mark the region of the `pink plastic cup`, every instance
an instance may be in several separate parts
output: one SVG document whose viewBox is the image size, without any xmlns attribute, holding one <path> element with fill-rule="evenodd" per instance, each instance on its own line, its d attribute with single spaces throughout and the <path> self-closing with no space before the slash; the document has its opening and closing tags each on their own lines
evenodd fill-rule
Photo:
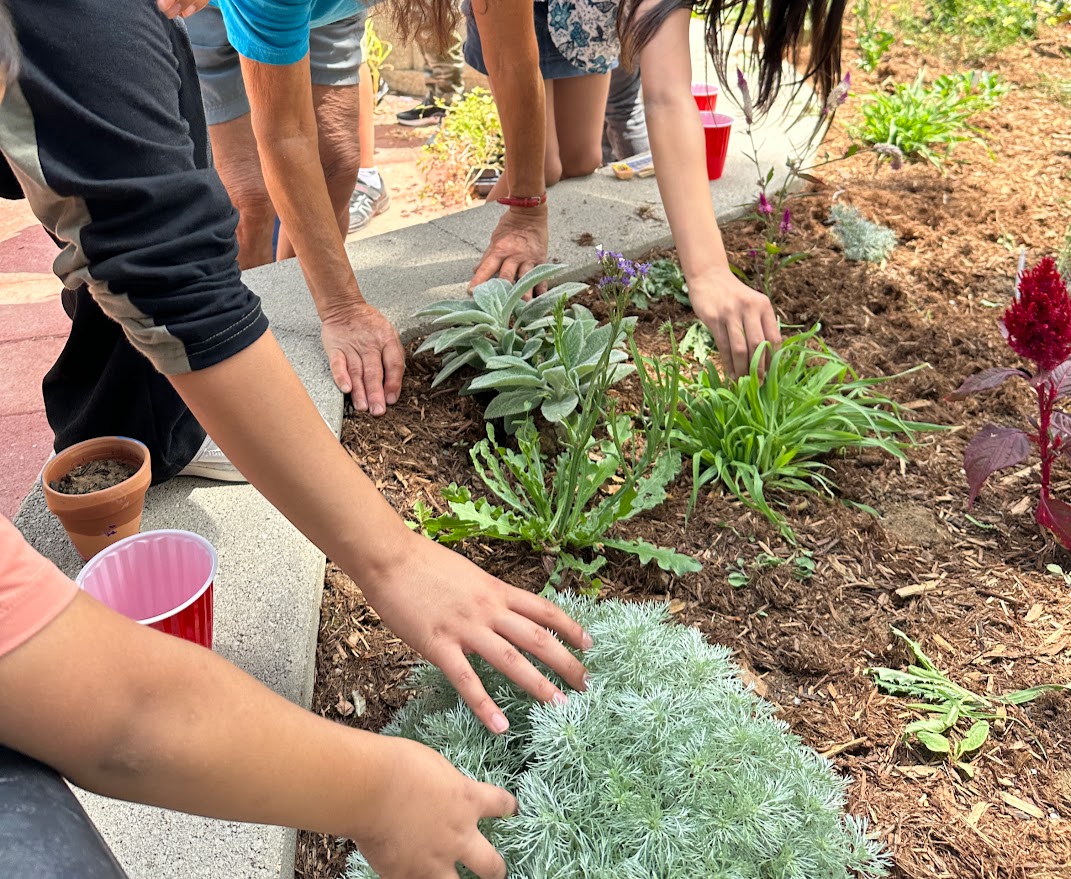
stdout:
<svg viewBox="0 0 1071 879">
<path fill-rule="evenodd" d="M 140 533 L 119 541 L 100 552 L 78 573 L 77 582 L 83 590 L 112 609 L 139 623 L 212 649 L 213 637 L 213 585 L 218 563 L 216 550 L 206 539 L 194 533 L 178 530 L 158 530 Z"/>
<path fill-rule="evenodd" d="M 730 132 L 734 119 L 724 114 L 708 112 L 701 112 L 700 116 L 703 124 L 706 141 L 706 152 L 708 179 L 713 181 L 719 179 L 722 175 L 727 154 Z"/>
<path fill-rule="evenodd" d="M 719 91 L 719 85 L 712 83 L 692 83 L 691 88 L 692 95 L 697 104 L 699 111 L 704 112 L 714 112 L 716 108 L 716 104 Z"/>
</svg>

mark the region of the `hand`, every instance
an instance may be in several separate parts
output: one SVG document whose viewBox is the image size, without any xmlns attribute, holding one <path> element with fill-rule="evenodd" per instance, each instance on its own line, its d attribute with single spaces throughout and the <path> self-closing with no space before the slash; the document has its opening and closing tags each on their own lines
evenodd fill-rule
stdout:
<svg viewBox="0 0 1071 879">
<path fill-rule="evenodd" d="M 326 318 L 323 322 L 321 336 L 335 383 L 344 394 L 352 393 L 353 404 L 358 411 L 369 410 L 374 417 L 384 415 L 387 405 L 393 405 L 399 399 L 405 364 L 405 356 L 398 333 L 391 323 L 376 309 L 365 303 L 360 303 L 349 308 L 345 313 Z"/>
<path fill-rule="evenodd" d="M 490 697 L 466 657 L 476 653 L 541 702 L 562 701 L 566 698 L 520 651 L 525 651 L 561 676 L 573 689 L 586 690 L 586 669 L 551 632 L 556 632 L 577 649 L 586 649 L 593 644 L 589 635 L 554 604 L 529 592 L 509 586 L 452 551 L 418 534 L 406 532 L 391 552 L 392 562 L 377 572 L 354 576 L 367 598 L 389 628 L 426 660 L 439 667 L 480 721 L 495 734 L 508 730 L 508 720 Z"/>
<path fill-rule="evenodd" d="M 548 217 L 546 205 L 535 208 L 509 208 L 502 216 L 493 234 L 489 245 L 476 269 L 468 290 L 497 276 L 512 282 L 521 277 L 532 268 L 546 262 L 548 246 Z M 545 291 L 545 283 L 536 289 L 537 294 Z"/>
<path fill-rule="evenodd" d="M 382 782 L 361 793 L 370 808 L 351 837 L 376 873 L 385 879 L 426 879 L 457 876 L 455 864 L 461 863 L 482 879 L 504 879 L 507 868 L 501 856 L 480 832 L 477 823 L 480 819 L 509 817 L 517 812 L 516 798 L 504 790 L 466 778 L 439 754 L 420 744 L 402 738 L 380 737 L 384 755 L 379 762 Z"/>
<path fill-rule="evenodd" d="M 186 18 L 196 13 L 207 5 L 208 0 L 157 0 L 157 5 L 160 11 L 167 17 L 171 19 L 178 17 Z"/>
<path fill-rule="evenodd" d="M 763 378 L 772 353 L 782 343 L 776 316 L 769 298 L 741 282 L 728 267 L 719 267 L 695 278 L 688 278 L 689 294 L 695 313 L 711 333 L 716 343 L 726 374 L 736 379 L 748 374 L 752 358 L 763 340 L 770 343 L 766 355 L 758 365 L 759 376 Z"/>
</svg>

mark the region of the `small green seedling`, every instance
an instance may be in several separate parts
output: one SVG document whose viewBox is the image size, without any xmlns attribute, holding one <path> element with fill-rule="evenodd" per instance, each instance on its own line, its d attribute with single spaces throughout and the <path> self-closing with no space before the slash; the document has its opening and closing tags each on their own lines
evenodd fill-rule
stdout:
<svg viewBox="0 0 1071 879">
<path fill-rule="evenodd" d="M 958 770 L 968 777 L 973 777 L 973 765 L 966 759 L 981 748 L 989 738 L 991 721 L 1007 719 L 1006 706 L 1025 704 L 1046 693 L 1071 690 L 1071 686 L 1060 684 L 1045 684 L 992 697 L 983 696 L 954 683 L 947 674 L 939 669 L 917 643 L 894 626 L 892 632 L 907 644 L 917 664 L 910 664 L 906 671 L 880 667 L 866 668 L 865 673 L 874 679 L 879 689 L 891 695 L 917 698 L 923 701 L 910 703 L 905 707 L 924 716 L 905 725 L 903 740 L 907 743 L 912 737 L 931 754 L 947 757 Z M 970 726 L 961 736 L 959 729 L 968 722 Z"/>
</svg>

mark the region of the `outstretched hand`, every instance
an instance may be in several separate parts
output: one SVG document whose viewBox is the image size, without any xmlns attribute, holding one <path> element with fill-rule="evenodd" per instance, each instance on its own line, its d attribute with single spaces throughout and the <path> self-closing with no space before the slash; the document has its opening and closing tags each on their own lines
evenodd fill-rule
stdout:
<svg viewBox="0 0 1071 879">
<path fill-rule="evenodd" d="M 383 416 L 388 405 L 393 405 L 399 399 L 405 364 L 405 356 L 397 330 L 379 311 L 364 302 L 351 307 L 343 314 L 326 318 L 323 322 L 321 336 L 335 383 L 344 394 L 352 394 L 353 406 L 359 411 L 370 411 L 373 416 Z"/>
<path fill-rule="evenodd" d="M 470 291 L 476 286 L 497 276 L 511 282 L 521 277 L 531 269 L 546 262 L 548 247 L 548 216 L 546 204 L 535 208 L 510 208 L 503 213 L 492 236 L 491 241 L 475 271 L 469 286 Z M 536 289 L 537 294 L 545 291 L 545 283 Z"/>
<path fill-rule="evenodd" d="M 688 279 L 689 295 L 695 313 L 711 333 L 717 346 L 725 373 L 735 380 L 749 373 L 751 360 L 763 341 L 770 343 L 765 356 L 757 365 L 760 378 L 764 376 L 772 353 L 781 345 L 781 336 L 776 316 L 769 298 L 743 283 L 726 267 L 716 269 L 697 277 Z"/>
<path fill-rule="evenodd" d="M 402 561 L 380 577 L 356 577 L 369 601 L 388 627 L 426 660 L 440 668 L 476 716 L 494 733 L 504 733 L 509 721 L 488 694 L 467 657 L 476 654 L 541 702 L 563 702 L 568 698 L 535 667 L 525 653 L 549 667 L 575 690 L 586 690 L 586 669 L 552 633 L 556 633 L 576 649 L 587 649 L 593 643 L 582 627 L 551 602 L 497 579 L 454 552 L 416 533 L 404 535 L 411 541 L 400 553 L 396 547 L 392 555 Z"/>
<path fill-rule="evenodd" d="M 380 781 L 363 794 L 371 807 L 351 837 L 376 873 L 386 879 L 424 879 L 457 876 L 455 867 L 459 862 L 482 879 L 504 879 L 507 868 L 501 856 L 478 829 L 480 819 L 508 817 L 516 813 L 517 801 L 505 790 L 467 778 L 436 752 L 418 743 L 401 738 L 379 737 L 385 753 L 377 762 L 383 773 Z"/>
</svg>

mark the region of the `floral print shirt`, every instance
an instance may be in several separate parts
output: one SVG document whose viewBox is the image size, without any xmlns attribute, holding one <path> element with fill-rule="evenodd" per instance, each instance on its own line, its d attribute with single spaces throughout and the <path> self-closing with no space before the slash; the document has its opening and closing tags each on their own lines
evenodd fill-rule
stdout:
<svg viewBox="0 0 1071 879">
<path fill-rule="evenodd" d="M 619 53 L 619 43 L 616 29 L 619 0 L 544 0 L 547 2 L 549 31 L 554 44 L 566 59 L 579 69 L 589 74 L 599 74 L 609 72 L 616 64 Z"/>
</svg>

